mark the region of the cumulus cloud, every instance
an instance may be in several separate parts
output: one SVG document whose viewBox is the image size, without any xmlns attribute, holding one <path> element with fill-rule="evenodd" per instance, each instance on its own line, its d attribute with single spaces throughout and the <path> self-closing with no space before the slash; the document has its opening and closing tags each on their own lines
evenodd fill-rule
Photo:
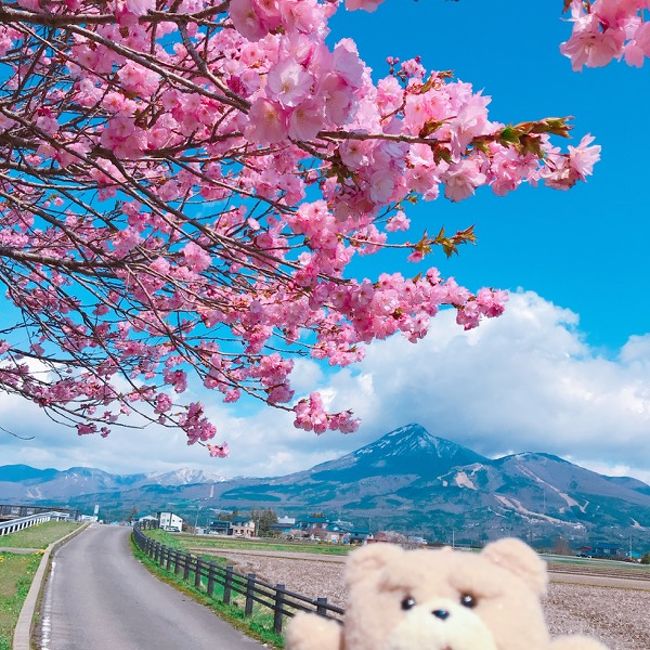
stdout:
<svg viewBox="0 0 650 650">
<path fill-rule="evenodd" d="M 297 361 L 295 381 L 299 394 L 319 387 L 330 408 L 353 408 L 363 421 L 360 432 L 346 436 L 331 432 L 320 437 L 293 428 L 290 414 L 266 409 L 259 411 L 211 403 L 207 410 L 231 445 L 232 456 L 225 461 L 210 461 L 202 450 L 184 445 L 183 435 L 154 427 L 141 431 L 116 431 L 106 440 L 88 437 L 79 440 L 75 433 L 56 428 L 34 408 L 7 396 L 0 401 L 0 426 L 10 421 L 21 422 L 21 433 L 35 432 L 38 439 L 28 444 L 0 435 L 0 462 L 25 462 L 40 466 L 90 465 L 118 471 L 152 471 L 188 466 L 226 475 L 271 475 L 298 470 L 350 451 L 407 422 L 419 422 L 434 434 L 451 439 L 490 456 L 529 450 L 555 453 L 602 472 L 633 475 L 650 481 L 650 335 L 634 336 L 611 357 L 589 346 L 580 330 L 578 316 L 528 291 L 512 294 L 506 314 L 466 333 L 454 323 L 451 311 L 438 315 L 427 338 L 414 346 L 398 336 L 372 346 L 361 365 L 327 373 L 317 363 L 302 359 Z"/>
<path fill-rule="evenodd" d="M 556 453 L 616 474 L 625 472 L 650 479 L 650 335 L 632 337 L 617 354 L 609 358 L 588 345 L 578 327 L 578 315 L 550 303 L 531 291 L 512 295 L 505 315 L 467 333 L 458 330 L 451 313 L 440 314 L 426 340 L 414 346 L 397 337 L 371 348 L 358 374 L 338 373 L 329 386 L 333 404 L 340 405 L 352 396 L 357 411 L 364 419 L 364 430 L 369 436 L 409 421 L 418 421 L 435 434 L 458 441 L 488 455 L 527 450 Z"/>
</svg>

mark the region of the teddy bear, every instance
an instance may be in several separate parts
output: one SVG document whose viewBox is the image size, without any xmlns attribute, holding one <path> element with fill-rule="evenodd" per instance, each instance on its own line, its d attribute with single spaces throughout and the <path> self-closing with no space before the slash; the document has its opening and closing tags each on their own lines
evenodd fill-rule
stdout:
<svg viewBox="0 0 650 650">
<path fill-rule="evenodd" d="M 348 558 L 345 577 L 349 595 L 343 624 L 311 613 L 298 613 L 288 624 L 285 646 L 287 650 L 607 650 L 601 643 L 582 636 L 567 636 L 550 639 L 540 603 L 548 582 L 545 562 L 526 544 L 516 539 L 508 538 L 488 544 L 479 554 L 456 551 L 449 548 L 405 550 L 398 546 L 384 543 L 369 544 L 351 553 Z"/>
</svg>

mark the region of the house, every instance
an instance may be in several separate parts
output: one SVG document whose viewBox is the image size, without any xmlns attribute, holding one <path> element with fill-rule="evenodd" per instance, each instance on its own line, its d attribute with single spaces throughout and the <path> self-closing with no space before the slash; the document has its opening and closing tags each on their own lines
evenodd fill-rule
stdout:
<svg viewBox="0 0 650 650">
<path fill-rule="evenodd" d="M 282 516 L 278 518 L 277 522 L 271 525 L 271 530 L 275 533 L 285 536 L 290 536 L 296 527 L 296 520 L 294 517 Z"/>
<path fill-rule="evenodd" d="M 256 530 L 256 526 L 254 520 L 244 516 L 238 516 L 233 518 L 230 526 L 230 530 L 228 534 L 238 537 L 250 538 L 255 536 Z"/>
<path fill-rule="evenodd" d="M 157 512 L 158 527 L 161 529 L 170 532 L 182 532 L 183 520 L 182 518 L 170 512 Z"/>
<path fill-rule="evenodd" d="M 309 538 L 314 541 L 318 541 L 335 544 L 342 544 L 348 532 L 344 530 L 329 530 L 325 528 L 315 527 L 309 531 Z"/>
<path fill-rule="evenodd" d="M 592 556 L 598 558 L 623 558 L 628 555 L 628 551 L 621 544 L 596 542 L 597 543 L 593 543 L 593 547 Z"/>
<path fill-rule="evenodd" d="M 320 541 L 328 543 L 337 544 L 348 543 L 351 524 L 348 522 L 332 522 L 324 520 L 314 522 L 311 527 L 306 529 L 305 532 L 308 538 L 315 541 Z"/>
<path fill-rule="evenodd" d="M 348 544 L 357 545 L 366 544 L 367 540 L 372 539 L 372 535 L 369 530 L 365 529 L 354 529 L 349 532 Z"/>
<path fill-rule="evenodd" d="M 328 525 L 330 523 L 329 520 L 324 517 L 315 517 L 309 516 L 300 519 L 297 523 L 295 528 L 305 531 L 310 531 L 314 529 L 325 529 Z"/>
<path fill-rule="evenodd" d="M 230 533 L 231 526 L 231 522 L 222 520 L 215 520 L 210 523 L 209 529 L 209 533 L 213 534 L 226 535 L 232 534 Z"/>
</svg>

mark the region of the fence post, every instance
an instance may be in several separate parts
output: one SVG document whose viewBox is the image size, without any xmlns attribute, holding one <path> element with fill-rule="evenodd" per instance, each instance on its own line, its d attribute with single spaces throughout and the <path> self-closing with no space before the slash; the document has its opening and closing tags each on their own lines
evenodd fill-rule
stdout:
<svg viewBox="0 0 650 650">
<path fill-rule="evenodd" d="M 208 573 L 207 592 L 208 596 L 212 597 L 214 591 L 215 571 L 215 565 L 213 562 L 209 562 L 208 567 Z"/>
<path fill-rule="evenodd" d="M 316 612 L 318 615 L 325 616 L 327 615 L 326 609 L 327 603 L 327 598 L 323 597 L 318 597 L 316 600 Z"/>
<path fill-rule="evenodd" d="M 233 572 L 233 565 L 227 565 L 226 570 L 224 583 L 224 587 L 223 602 L 226 604 L 230 604 Z"/>
<path fill-rule="evenodd" d="M 255 586 L 255 574 L 250 573 L 247 574 L 246 593 L 244 616 L 248 617 L 252 615 L 253 607 L 253 598 Z"/>
<path fill-rule="evenodd" d="M 196 589 L 200 589 L 201 583 L 202 561 L 198 556 L 195 562 L 195 567 L 194 586 Z"/>
<path fill-rule="evenodd" d="M 169 548 L 167 549 L 166 564 L 166 570 L 169 571 L 171 566 L 172 550 L 173 549 Z"/>
<path fill-rule="evenodd" d="M 190 554 L 186 553 L 184 555 L 184 561 L 183 580 L 187 581 L 189 577 L 189 574 L 191 558 Z"/>
<path fill-rule="evenodd" d="M 283 584 L 277 584 L 275 588 L 275 594 L 273 610 L 274 610 L 274 624 L 273 622 L 274 631 L 279 634 L 282 632 L 283 614 L 284 595 L 285 585 Z"/>
<path fill-rule="evenodd" d="M 174 575 L 178 575 L 180 569 L 179 556 L 180 554 L 178 550 L 175 550 L 174 555 Z"/>
<path fill-rule="evenodd" d="M 160 545 L 157 541 L 155 544 L 154 555 L 154 562 L 158 563 L 159 559 Z"/>
<path fill-rule="evenodd" d="M 165 556 L 166 552 L 168 552 L 168 547 L 167 547 L 163 545 L 161 547 L 161 551 L 159 561 L 160 567 L 164 566 Z"/>
</svg>

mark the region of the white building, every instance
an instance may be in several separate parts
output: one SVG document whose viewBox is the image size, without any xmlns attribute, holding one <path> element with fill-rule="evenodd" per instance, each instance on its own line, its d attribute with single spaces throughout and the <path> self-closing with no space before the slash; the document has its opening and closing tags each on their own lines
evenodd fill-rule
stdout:
<svg viewBox="0 0 650 650">
<path fill-rule="evenodd" d="M 183 519 L 180 517 L 170 512 L 157 512 L 158 527 L 163 530 L 170 532 L 182 532 Z"/>
</svg>

